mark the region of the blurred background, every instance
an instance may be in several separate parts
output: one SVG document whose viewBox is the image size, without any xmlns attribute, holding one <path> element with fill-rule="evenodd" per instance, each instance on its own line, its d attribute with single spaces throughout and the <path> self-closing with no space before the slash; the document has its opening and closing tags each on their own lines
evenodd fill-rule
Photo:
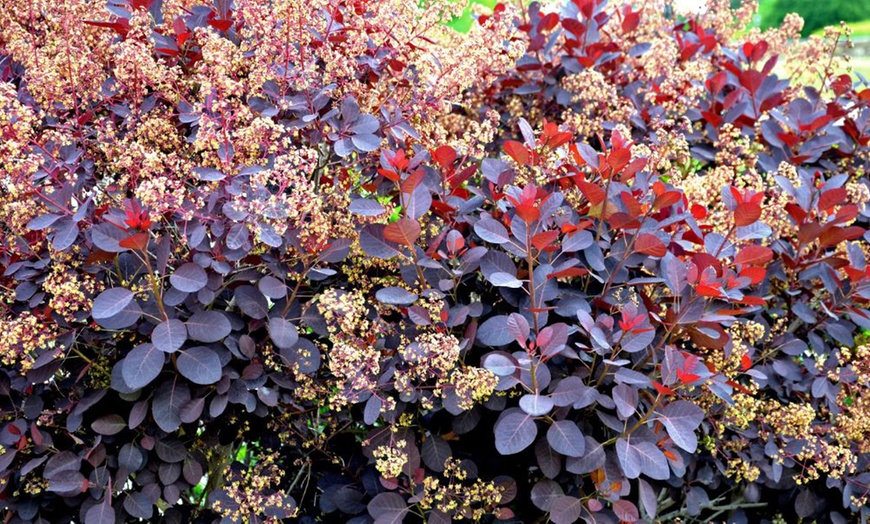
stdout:
<svg viewBox="0 0 870 524">
<path fill-rule="evenodd" d="M 759 0 L 759 10 L 755 20 L 756 25 L 763 29 L 779 25 L 787 13 L 795 12 L 801 15 L 805 22 L 803 33 L 804 37 L 823 34 L 825 26 L 837 25 L 844 20 L 852 30 L 852 40 L 855 46 L 851 49 L 843 49 L 850 55 L 853 71 L 870 78 L 870 0 Z M 741 0 L 732 0 L 732 5 L 739 5 Z"/>
</svg>

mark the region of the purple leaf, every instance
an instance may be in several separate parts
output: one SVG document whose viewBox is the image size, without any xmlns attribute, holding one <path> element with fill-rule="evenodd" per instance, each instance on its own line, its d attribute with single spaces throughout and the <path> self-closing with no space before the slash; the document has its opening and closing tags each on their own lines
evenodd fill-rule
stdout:
<svg viewBox="0 0 870 524">
<path fill-rule="evenodd" d="M 186 350 L 180 353 L 176 360 L 177 368 L 180 374 L 196 384 L 203 385 L 210 385 L 220 380 L 222 373 L 222 368 L 220 359 L 216 352 L 210 348 L 202 346 L 198 346 Z"/>
<path fill-rule="evenodd" d="M 124 500 L 123 506 L 126 512 L 131 516 L 138 519 L 149 519 L 153 516 L 154 505 L 147 495 L 141 492 L 133 492 L 128 494 Z"/>
<path fill-rule="evenodd" d="M 614 502 L 613 507 L 614 512 L 619 519 L 624 522 L 637 522 L 639 518 L 639 513 L 637 507 L 632 502 L 622 499 Z"/>
<path fill-rule="evenodd" d="M 109 496 L 108 494 L 104 497 L 103 501 L 93 506 L 85 513 L 84 524 L 115 524 L 116 520 L 116 513 L 109 501 Z"/>
<path fill-rule="evenodd" d="M 410 305 L 417 300 L 418 296 L 417 295 L 399 287 L 389 287 L 381 289 L 376 292 L 376 299 L 383 304 L 394 305 L 400 305 L 405 306 Z"/>
<path fill-rule="evenodd" d="M 543 357 L 550 358 L 559 354 L 565 347 L 568 338 L 567 325 L 563 323 L 557 323 L 546 327 L 540 331 L 537 337 L 536 342 Z"/>
<path fill-rule="evenodd" d="M 122 431 L 127 428 L 127 424 L 123 417 L 117 414 L 110 414 L 98 418 L 92 422 L 91 427 L 97 434 L 108 436 L 114 435 Z"/>
<path fill-rule="evenodd" d="M 189 318 L 186 325 L 190 339 L 206 343 L 219 342 L 232 332 L 232 327 L 229 321 L 225 315 L 218 311 L 198 311 Z"/>
<path fill-rule="evenodd" d="M 137 346 L 130 351 L 125 357 L 123 361 L 121 370 L 123 379 L 127 386 L 134 390 L 139 389 L 151 383 L 159 374 L 163 369 L 165 358 L 165 353 L 156 348 L 153 344 L 145 343 Z"/>
<path fill-rule="evenodd" d="M 536 483 L 532 488 L 530 495 L 532 503 L 539 509 L 543 511 L 550 511 L 554 500 L 564 495 L 563 489 L 556 481 L 545 479 Z"/>
<path fill-rule="evenodd" d="M 118 287 L 114 287 L 105 290 L 93 300 L 92 315 L 95 320 L 106 319 L 110 318 L 121 312 L 134 299 L 134 293 L 129 289 Z"/>
<path fill-rule="evenodd" d="M 362 216 L 378 216 L 386 212 L 386 208 L 378 202 L 370 199 L 359 198 L 351 201 L 348 210 L 352 213 Z"/>
<path fill-rule="evenodd" d="M 268 313 L 268 304 L 266 299 L 258 289 L 250 285 L 246 285 L 236 288 L 234 295 L 235 301 L 242 313 L 254 319 L 262 319 L 266 317 Z"/>
<path fill-rule="evenodd" d="M 65 497 L 71 497 L 79 495 L 87 490 L 88 482 L 81 472 L 77 471 L 62 471 L 49 480 L 47 490 Z"/>
<path fill-rule="evenodd" d="M 278 279 L 267 274 L 258 281 L 258 288 L 262 294 L 271 299 L 276 300 L 286 297 L 287 287 L 285 283 Z"/>
<path fill-rule="evenodd" d="M 657 497 L 653 489 L 648 482 L 642 479 L 638 479 L 639 495 L 639 499 L 645 511 L 650 518 L 655 519 L 657 512 Z"/>
<path fill-rule="evenodd" d="M 452 456 L 451 448 L 448 442 L 436 435 L 432 435 L 423 442 L 421 450 L 421 457 L 426 466 L 433 471 L 440 473 L 445 470 L 445 461 Z"/>
<path fill-rule="evenodd" d="M 384 238 L 383 231 L 386 225 L 380 224 L 368 224 L 361 230 L 359 240 L 361 249 L 368 255 L 376 258 L 385 259 L 392 258 L 400 254 L 397 248 L 398 244 L 388 241 Z"/>
<path fill-rule="evenodd" d="M 524 348 L 530 334 L 530 327 L 528 322 L 525 317 L 524 317 L 518 313 L 511 313 L 508 318 L 506 326 L 510 334 Z"/>
<path fill-rule="evenodd" d="M 53 227 L 52 248 L 57 251 L 63 251 L 70 247 L 76 240 L 80 231 L 75 221 L 71 218 L 64 218 Z"/>
<path fill-rule="evenodd" d="M 289 349 L 293 347 L 299 339 L 298 335 L 298 331 L 295 325 L 285 319 L 278 317 L 272 317 L 269 321 L 268 329 L 270 337 L 275 345 L 280 349 Z"/>
<path fill-rule="evenodd" d="M 688 401 L 680 400 L 666 405 L 662 411 L 659 419 L 665 426 L 669 435 L 676 445 L 681 448 L 690 453 L 694 453 L 697 449 L 698 442 L 695 433 L 704 418 L 704 411 L 698 406 Z"/>
<path fill-rule="evenodd" d="M 186 383 L 177 383 L 173 382 L 165 382 L 158 387 L 152 402 L 152 414 L 157 425 L 165 432 L 170 433 L 177 431 L 181 424 L 180 413 L 182 408 L 190 399 L 190 391 Z"/>
<path fill-rule="evenodd" d="M 385 519 L 390 522 L 400 522 L 408 510 L 407 504 L 402 496 L 394 492 L 385 492 L 377 494 L 368 504 L 367 508 L 370 515 L 378 521 Z"/>
<path fill-rule="evenodd" d="M 206 271 L 198 265 L 193 263 L 185 263 L 175 270 L 169 279 L 172 286 L 180 291 L 188 293 L 194 293 L 206 286 L 208 279 Z"/>
<path fill-rule="evenodd" d="M 376 135 L 368 133 L 352 135 L 351 140 L 354 146 L 354 147 L 364 152 L 369 152 L 377 150 L 380 146 L 382 139 Z"/>
<path fill-rule="evenodd" d="M 249 246 L 250 239 L 249 231 L 246 225 L 241 223 L 232 226 L 226 236 L 226 244 L 229 249 L 233 250 L 237 250 L 245 248 Z"/>
<path fill-rule="evenodd" d="M 516 358 L 505 352 L 496 351 L 485 354 L 481 361 L 482 367 L 499 376 L 506 376 L 513 375 L 517 370 L 519 364 Z"/>
<path fill-rule="evenodd" d="M 503 346 L 511 343 L 513 339 L 507 327 L 508 317 L 504 314 L 488 318 L 483 324 L 478 327 L 477 336 L 479 342 L 485 345 L 492 346 Z"/>
<path fill-rule="evenodd" d="M 45 229 L 50 226 L 63 216 L 51 213 L 47 213 L 36 217 L 28 222 L 26 228 L 30 230 L 37 231 Z"/>
<path fill-rule="evenodd" d="M 577 376 L 568 376 L 557 383 L 550 395 L 554 402 L 555 406 L 562 407 L 570 406 L 579 400 L 583 396 L 584 390 L 589 389 L 583 382 L 583 380 Z"/>
<path fill-rule="evenodd" d="M 111 253 L 119 253 L 129 250 L 127 248 L 120 246 L 119 242 L 129 236 L 127 232 L 120 228 L 110 223 L 102 223 L 95 226 L 90 230 L 91 240 L 98 249 Z"/>
<path fill-rule="evenodd" d="M 498 287 L 504 287 L 517 289 L 523 287 L 523 282 L 511 274 L 503 272 L 495 272 L 490 274 L 488 279 L 493 286 Z"/>
<path fill-rule="evenodd" d="M 654 341 L 656 331 L 650 328 L 646 331 L 641 332 L 636 334 L 630 333 L 624 336 L 622 342 L 622 346 L 623 350 L 629 353 L 635 353 L 644 350 Z"/>
<path fill-rule="evenodd" d="M 547 435 L 547 440 L 552 448 L 559 453 L 571 457 L 582 457 L 585 451 L 585 438 L 575 423 L 569 420 L 561 420 L 553 423 L 548 430 Z"/>
<path fill-rule="evenodd" d="M 538 439 L 535 445 L 535 455 L 538 466 L 543 474 L 550 479 L 555 479 L 561 471 L 563 457 L 558 453 L 554 451 L 546 439 Z"/>
<path fill-rule="evenodd" d="M 583 511 L 583 501 L 579 498 L 568 496 L 558 496 L 553 499 L 550 506 L 550 520 L 555 524 L 572 524 L 578 520 Z"/>
<path fill-rule="evenodd" d="M 177 319 L 169 319 L 157 325 L 151 335 L 151 340 L 155 347 L 163 352 L 172 353 L 181 348 L 187 339 L 187 330 L 184 323 Z"/>
<path fill-rule="evenodd" d="M 624 474 L 629 479 L 637 478 L 641 474 L 645 474 L 650 477 L 659 480 L 665 480 L 669 478 L 670 472 L 666 458 L 663 453 L 653 442 L 647 441 L 631 442 L 627 439 L 619 438 L 616 443 L 617 455 Z"/>
<path fill-rule="evenodd" d="M 612 396 L 616 405 L 617 411 L 621 419 L 626 419 L 635 413 L 639 401 L 637 389 L 627 384 L 617 384 L 612 391 Z"/>
<path fill-rule="evenodd" d="M 554 402 L 550 397 L 542 395 L 527 394 L 520 398 L 519 405 L 521 409 L 531 416 L 542 416 L 548 414 L 554 406 Z"/>
<path fill-rule="evenodd" d="M 503 244 L 509 241 L 510 237 L 508 231 L 502 224 L 487 216 L 483 216 L 479 221 L 475 223 L 474 228 L 475 233 L 483 240 L 495 244 Z"/>
<path fill-rule="evenodd" d="M 537 426 L 533 418 L 528 414 L 518 411 L 508 411 L 497 422 L 494 427 L 495 439 L 496 448 L 500 454 L 505 455 L 515 454 L 521 452 L 533 443 L 537 434 Z"/>
<path fill-rule="evenodd" d="M 405 202 L 408 217 L 416 220 L 424 215 L 430 208 L 432 204 L 432 197 L 428 188 L 425 183 L 418 184 L 408 197 Z"/>
<path fill-rule="evenodd" d="M 624 438 L 618 438 L 615 446 L 618 458 L 624 475 L 630 479 L 636 478 L 640 475 L 641 471 L 639 459 L 633 451 L 629 441 Z"/>
</svg>

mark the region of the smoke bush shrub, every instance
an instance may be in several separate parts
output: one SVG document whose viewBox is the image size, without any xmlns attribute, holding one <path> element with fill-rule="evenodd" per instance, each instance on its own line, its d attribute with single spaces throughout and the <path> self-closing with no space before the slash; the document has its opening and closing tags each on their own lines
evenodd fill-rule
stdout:
<svg viewBox="0 0 870 524">
<path fill-rule="evenodd" d="M 499 5 L 462 36 L 442 24 L 464 11 L 460 2 L 241 0 L 199 5 L 182 0 L 6 1 L 0 11 L 0 167 L 2 338 L 0 342 L 0 492 L 7 522 L 276 522 L 281 520 L 362 522 L 599 522 L 812 519 L 829 523 L 867 514 L 870 478 L 870 272 L 868 265 L 870 90 L 833 74 L 833 41 L 797 42 L 801 21 L 791 16 L 778 30 L 742 32 L 754 9 L 748 4 L 733 12 L 720 0 L 704 13 L 684 13 L 662 2 L 627 3 L 575 0 L 556 12 Z"/>
</svg>

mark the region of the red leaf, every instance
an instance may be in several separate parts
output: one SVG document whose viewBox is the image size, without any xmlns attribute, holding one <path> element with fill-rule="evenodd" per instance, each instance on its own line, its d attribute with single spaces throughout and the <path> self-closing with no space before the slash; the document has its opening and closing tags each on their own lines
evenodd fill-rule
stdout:
<svg viewBox="0 0 870 524">
<path fill-rule="evenodd" d="M 804 125 L 800 126 L 801 130 L 812 132 L 817 130 L 833 120 L 833 116 L 825 114 L 821 116 L 808 125 Z"/>
<path fill-rule="evenodd" d="M 622 23 L 622 29 L 624 33 L 628 33 L 633 31 L 639 26 L 640 16 L 639 12 L 628 12 L 624 17 Z"/>
<path fill-rule="evenodd" d="M 421 227 L 417 221 L 407 217 L 399 220 L 386 226 L 383 233 L 386 240 L 409 246 L 412 246 L 416 240 L 421 236 Z"/>
<path fill-rule="evenodd" d="M 853 219 L 859 214 L 859 210 L 857 205 L 853 204 L 845 204 L 836 212 L 835 219 L 830 223 L 835 224 L 840 224 L 851 221 Z"/>
<path fill-rule="evenodd" d="M 757 245 L 750 245 L 740 251 L 734 260 L 735 264 L 752 265 L 763 265 L 773 259 L 773 251 L 768 247 Z"/>
<path fill-rule="evenodd" d="M 625 191 L 620 193 L 620 198 L 626 207 L 628 214 L 635 216 L 639 216 L 643 214 L 642 208 L 640 203 L 629 191 Z"/>
<path fill-rule="evenodd" d="M 763 281 L 766 275 L 766 269 L 761 267 L 749 266 L 750 267 L 745 267 L 740 271 L 739 276 L 744 277 L 750 278 L 750 285 L 756 285 Z"/>
<path fill-rule="evenodd" d="M 144 250 L 147 246 L 149 238 L 148 233 L 140 232 L 119 241 L 119 245 L 125 248 L 137 250 Z"/>
<path fill-rule="evenodd" d="M 846 201 L 847 195 L 846 189 L 841 187 L 828 190 L 822 193 L 819 198 L 818 205 L 818 210 L 829 211 L 835 206 L 839 204 L 842 204 Z"/>
<path fill-rule="evenodd" d="M 605 194 L 604 189 L 595 184 L 585 181 L 578 181 L 577 186 L 589 202 L 594 206 L 599 204 L 605 200 Z"/>
<path fill-rule="evenodd" d="M 130 27 L 129 21 L 126 19 L 119 19 L 114 22 L 90 21 L 87 20 L 83 22 L 88 25 L 99 27 L 107 28 L 111 29 L 120 35 L 124 37 L 128 34 Z"/>
<path fill-rule="evenodd" d="M 422 169 L 418 169 L 412 173 L 408 178 L 401 182 L 400 187 L 401 192 L 408 194 L 412 194 L 415 189 L 423 180 L 425 177 L 425 173 Z"/>
<path fill-rule="evenodd" d="M 444 145 L 439 147 L 432 152 L 432 156 L 441 167 L 444 168 L 451 166 L 457 157 L 455 150 L 449 146 Z"/>
<path fill-rule="evenodd" d="M 631 150 L 628 148 L 623 148 L 621 149 L 617 149 L 611 152 L 607 157 L 607 163 L 613 171 L 613 173 L 617 173 L 623 169 L 628 163 L 631 157 Z"/>
<path fill-rule="evenodd" d="M 720 288 L 707 285 L 703 284 L 699 285 L 695 288 L 697 293 L 702 296 L 714 298 L 718 298 L 722 296 Z"/>
<path fill-rule="evenodd" d="M 650 256 L 661 257 L 665 255 L 667 251 L 665 244 L 657 237 L 651 234 L 646 233 L 638 236 L 635 244 L 634 251 L 638 253 L 642 253 Z"/>
<path fill-rule="evenodd" d="M 821 232 L 819 236 L 819 243 L 821 247 L 829 247 L 837 245 L 848 240 L 853 240 L 862 236 L 865 232 L 864 228 L 857 226 L 853 226 L 845 228 L 833 227 Z"/>
<path fill-rule="evenodd" d="M 689 384 L 699 380 L 700 376 L 696 374 L 692 373 L 683 372 L 682 369 L 677 369 L 677 376 L 679 380 L 685 384 Z"/>
<path fill-rule="evenodd" d="M 527 165 L 529 158 L 529 152 L 525 145 L 516 141 L 507 141 L 504 145 L 504 151 L 515 161 L 520 165 Z"/>
<path fill-rule="evenodd" d="M 735 222 L 737 226 L 746 226 L 754 223 L 761 217 L 761 208 L 760 204 L 752 202 L 744 202 L 739 204 L 734 212 Z"/>
<path fill-rule="evenodd" d="M 805 219 L 807 217 L 807 213 L 795 203 L 791 202 L 785 205 L 785 208 L 790 217 L 794 219 L 794 221 L 798 223 L 802 223 Z"/>
<path fill-rule="evenodd" d="M 390 180 L 394 182 L 398 182 L 400 178 L 399 174 L 394 171 L 381 168 L 378 168 L 378 173 Z"/>
<path fill-rule="evenodd" d="M 539 33 L 545 31 L 549 31 L 553 29 L 558 23 L 560 18 L 556 13 L 549 13 L 541 19 L 538 25 L 537 29 Z"/>
<path fill-rule="evenodd" d="M 557 148 L 563 145 L 568 142 L 573 138 L 573 134 L 569 132 L 561 132 L 547 138 L 546 143 L 546 147 L 552 150 Z"/>
<path fill-rule="evenodd" d="M 664 208 L 669 207 L 675 204 L 681 200 L 682 196 L 681 192 L 675 191 L 667 191 L 657 196 L 653 204 L 653 210 L 658 211 Z"/>
<path fill-rule="evenodd" d="M 206 22 L 211 26 L 218 30 L 223 32 L 228 30 L 233 24 L 232 20 L 222 19 L 214 19 Z"/>
<path fill-rule="evenodd" d="M 539 209 L 530 203 L 520 203 L 516 208 L 516 214 L 525 222 L 529 224 L 535 221 L 540 217 L 540 213 Z"/>
<path fill-rule="evenodd" d="M 653 385 L 659 394 L 667 396 L 668 395 L 673 395 L 677 392 L 669 387 L 665 386 L 657 381 L 653 381 Z"/>
<path fill-rule="evenodd" d="M 748 370 L 751 366 L 752 364 L 751 359 L 748 354 L 744 354 L 741 358 L 741 368 L 743 371 Z"/>
<path fill-rule="evenodd" d="M 707 210 L 704 206 L 697 204 L 693 204 L 691 207 L 691 213 L 693 217 L 697 220 L 701 220 L 707 216 Z"/>
<path fill-rule="evenodd" d="M 542 251 L 549 247 L 553 246 L 560 233 L 559 230 L 549 230 L 534 235 L 531 240 L 533 245 L 538 251 Z"/>
<path fill-rule="evenodd" d="M 766 304 L 766 300 L 761 297 L 749 295 L 747 295 L 739 299 L 733 301 L 735 302 L 744 304 L 748 305 L 759 306 L 763 306 Z"/>
<path fill-rule="evenodd" d="M 455 173 L 451 174 L 448 178 L 448 184 L 451 188 L 460 186 L 462 184 L 477 172 L 477 165 L 473 165 L 464 169 L 457 174 Z"/>
<path fill-rule="evenodd" d="M 572 277 L 583 276 L 589 273 L 588 269 L 584 268 L 579 268 L 573 267 L 567 269 L 552 273 L 548 274 L 547 277 L 548 279 L 557 278 L 568 278 Z"/>
<path fill-rule="evenodd" d="M 716 311 L 716 315 L 735 316 L 742 315 L 748 313 L 748 310 L 744 309 L 721 309 Z"/>
</svg>

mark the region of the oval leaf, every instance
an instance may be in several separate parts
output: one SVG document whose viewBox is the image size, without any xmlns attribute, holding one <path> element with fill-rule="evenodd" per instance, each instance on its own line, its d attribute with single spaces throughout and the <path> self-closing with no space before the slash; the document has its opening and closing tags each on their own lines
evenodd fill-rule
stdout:
<svg viewBox="0 0 870 524">
<path fill-rule="evenodd" d="M 222 368 L 220 358 L 215 351 L 210 348 L 202 346 L 198 346 L 181 352 L 177 358 L 176 363 L 179 373 L 195 384 L 204 385 L 210 385 L 220 380 L 222 373 Z"/>
<path fill-rule="evenodd" d="M 169 319 L 157 325 L 152 333 L 151 338 L 152 342 L 157 349 L 168 353 L 172 353 L 180 349 L 187 339 L 187 329 L 182 321 L 175 319 Z"/>
<path fill-rule="evenodd" d="M 574 421 L 564 420 L 553 422 L 547 433 L 547 440 L 552 448 L 559 453 L 571 457 L 582 457 L 585 451 L 585 438 Z"/>
<path fill-rule="evenodd" d="M 269 321 L 268 329 L 270 337 L 275 345 L 280 349 L 289 349 L 293 347 L 298 340 L 298 331 L 295 325 L 285 319 L 278 317 L 272 317 Z"/>
<path fill-rule="evenodd" d="M 134 293 L 129 289 L 118 287 L 107 289 L 94 299 L 92 310 L 92 315 L 95 320 L 111 318 L 122 311 L 134 299 Z"/>
<path fill-rule="evenodd" d="M 216 342 L 220 341 L 230 334 L 232 330 L 232 326 L 227 318 L 223 313 L 216 311 L 200 311 L 191 315 L 186 324 L 189 336 L 193 340 L 208 343 Z"/>
<path fill-rule="evenodd" d="M 138 345 L 126 355 L 123 361 L 121 370 L 123 379 L 127 386 L 133 389 L 139 389 L 151 383 L 159 374 L 163 368 L 165 358 L 165 354 L 150 343 Z"/>
<path fill-rule="evenodd" d="M 201 267 L 194 263 L 186 263 L 179 267 L 170 277 L 170 282 L 172 286 L 182 292 L 193 293 L 198 291 L 206 286 L 208 279 L 206 271 Z"/>
<path fill-rule="evenodd" d="M 514 411 L 503 416 L 496 424 L 494 428 L 496 448 L 501 455 L 509 455 L 519 453 L 531 445 L 534 441 L 537 435 L 537 426 L 534 420 L 530 415 L 518 411 Z"/>
<path fill-rule="evenodd" d="M 419 296 L 399 287 L 388 287 L 380 289 L 376 293 L 377 300 L 384 304 L 395 305 L 409 305 L 416 301 Z"/>
</svg>

